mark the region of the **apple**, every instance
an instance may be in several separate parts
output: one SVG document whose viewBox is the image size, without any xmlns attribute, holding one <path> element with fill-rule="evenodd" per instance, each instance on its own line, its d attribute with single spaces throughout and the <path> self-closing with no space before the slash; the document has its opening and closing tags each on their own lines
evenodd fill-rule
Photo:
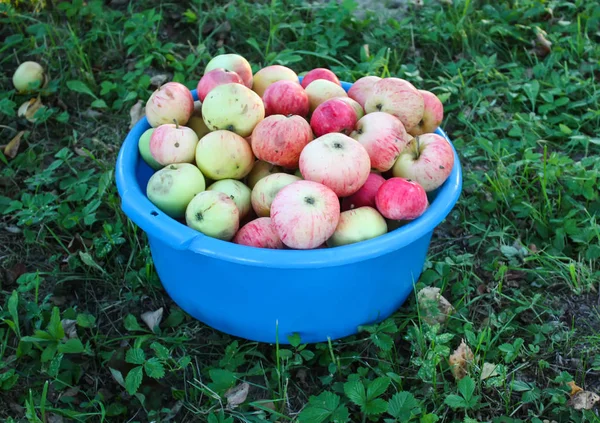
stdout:
<svg viewBox="0 0 600 423">
<path fill-rule="evenodd" d="M 310 120 L 310 126 L 317 137 L 330 133 L 341 133 L 348 135 L 352 132 L 357 122 L 357 116 L 353 107 L 347 103 L 337 98 L 333 98 L 321 103 L 314 111 Z"/>
<path fill-rule="evenodd" d="M 375 112 L 367 114 L 357 122 L 355 131 L 350 134 L 351 137 L 363 145 L 369 154 L 372 169 L 384 172 L 392 168 L 396 160 L 407 144 L 406 137 L 406 132 L 403 124 L 398 118 L 390 114 L 383 112 Z"/>
<path fill-rule="evenodd" d="M 168 82 L 157 89 L 153 92 L 147 101 L 145 107 L 145 113 L 148 121 L 152 127 L 157 127 L 163 124 L 170 124 L 175 122 L 180 125 L 186 125 L 194 110 L 194 100 L 192 94 L 185 85 L 177 82 Z"/>
<path fill-rule="evenodd" d="M 228 83 L 216 87 L 210 91 L 202 105 L 202 113 L 204 121 L 210 130 L 226 130 L 234 132 L 243 137 L 249 136 L 252 132 L 254 128 L 265 116 L 265 111 L 262 99 L 253 91 L 243 85 L 235 83 Z"/>
<path fill-rule="evenodd" d="M 436 134 L 424 134 L 416 137 L 408 146 L 399 157 L 392 169 L 394 176 L 413 180 L 420 184 L 427 192 L 433 191 L 443 184 L 449 176 L 452 170 L 454 163 L 454 152 L 451 146 L 445 138 Z"/>
<path fill-rule="evenodd" d="M 412 220 L 417 218 L 425 212 L 428 206 L 428 200 L 427 195 L 423 187 L 415 181 L 411 181 L 403 178 L 394 177 L 385 181 L 379 189 L 375 198 L 377 210 L 387 219 L 396 220 Z"/>
<path fill-rule="evenodd" d="M 191 116 L 186 125 L 186 126 L 190 128 L 195 132 L 199 139 L 205 135 L 210 132 L 204 121 L 202 117 L 202 103 L 199 101 L 194 101 L 194 110 Z"/>
<path fill-rule="evenodd" d="M 366 76 L 361 78 L 354 82 L 348 92 L 348 96 L 359 103 L 364 110 L 365 107 L 365 103 L 371 92 L 375 83 L 381 80 L 381 78 L 376 76 Z"/>
<path fill-rule="evenodd" d="M 186 208 L 195 195 L 205 190 L 205 180 L 203 175 L 197 167 L 188 163 L 170 164 L 156 172 L 149 179 L 146 190 L 148 199 L 162 211 L 166 214 L 173 218 L 180 218 L 184 217 Z"/>
<path fill-rule="evenodd" d="M 299 85 L 298 76 L 293 70 L 287 67 L 279 65 L 272 65 L 263 68 L 256 72 L 254 76 L 254 82 L 252 88 L 260 97 L 262 97 L 266 89 L 272 84 L 278 81 L 285 80 L 293 82 Z"/>
<path fill-rule="evenodd" d="M 215 68 L 204 74 L 197 84 L 197 92 L 199 100 L 203 102 L 210 91 L 217 86 L 228 83 L 233 83 L 244 84 L 242 78 L 235 72 L 222 68 Z"/>
<path fill-rule="evenodd" d="M 270 216 L 272 202 L 279 191 L 286 186 L 302 179 L 296 176 L 284 173 L 275 173 L 259 180 L 253 189 L 251 195 L 251 201 L 252 207 L 258 217 L 266 217 Z"/>
<path fill-rule="evenodd" d="M 47 76 L 45 75 L 43 67 L 39 63 L 32 61 L 25 61 L 18 66 L 13 75 L 12 80 L 15 89 L 20 93 L 30 93 L 44 87 L 47 83 Z"/>
<path fill-rule="evenodd" d="M 267 217 L 262 217 L 247 223 L 238 231 L 233 239 L 234 243 L 258 248 L 277 249 L 283 249 L 284 246 L 272 222 L 271 218 Z"/>
<path fill-rule="evenodd" d="M 344 197 L 351 195 L 358 191 L 366 181 L 369 175 L 371 166 L 368 153 L 362 145 L 346 135 L 339 133 L 330 133 L 322 136 L 309 143 L 303 150 L 300 156 L 299 167 L 302 175 L 305 180 L 321 183 L 334 191 L 337 196 Z"/>
<path fill-rule="evenodd" d="M 254 164 L 252 169 L 248 175 L 246 180 L 247 186 L 253 189 L 258 181 L 267 176 L 275 173 L 279 173 L 283 171 L 281 167 L 272 164 L 261 160 L 257 160 Z"/>
<path fill-rule="evenodd" d="M 378 111 L 389 113 L 399 118 L 405 127 L 406 131 L 410 131 L 417 126 L 423 117 L 424 109 L 424 101 L 420 92 L 409 82 L 399 78 L 385 78 L 375 83 L 373 87 L 371 94 L 368 96 L 364 107 L 367 114 Z"/>
<path fill-rule="evenodd" d="M 239 211 L 234 201 L 228 195 L 218 191 L 203 191 L 194 196 L 186 208 L 185 215 L 186 224 L 193 229 L 198 231 L 207 236 L 227 241 L 229 241 L 233 238 L 239 227 Z"/>
<path fill-rule="evenodd" d="M 160 170 L 163 166 L 155 160 L 150 151 L 150 139 L 153 132 L 156 128 L 150 128 L 143 133 L 140 137 L 138 144 L 138 148 L 143 160 L 154 170 Z"/>
<path fill-rule="evenodd" d="M 194 160 L 198 138 L 195 132 L 191 129 L 187 127 L 174 124 L 164 124 L 157 127 L 150 136 L 149 147 L 151 155 L 157 162 L 163 166 L 176 163 L 192 163 Z"/>
<path fill-rule="evenodd" d="M 293 116 L 275 115 L 267 117 L 256 125 L 252 134 L 252 150 L 254 154 L 258 159 L 277 165 L 288 168 L 297 168 L 298 166 L 300 155 L 305 146 L 311 142 L 314 138 L 311 127 L 303 117 L 297 115 Z"/>
<path fill-rule="evenodd" d="M 305 89 L 306 92 L 309 98 L 310 110 L 311 114 L 319 105 L 327 100 L 337 97 L 346 97 L 348 96 L 345 90 L 339 85 L 328 80 L 318 79 L 310 83 Z"/>
<path fill-rule="evenodd" d="M 311 249 L 321 246 L 334 232 L 339 221 L 340 213 L 340 203 L 335 193 L 325 185 L 316 182 L 300 180 L 286 186 L 278 192 L 271 206 L 271 219 L 281 240 L 286 246 L 296 249 Z"/>
<path fill-rule="evenodd" d="M 253 76 L 251 66 L 249 62 L 244 57 L 237 54 L 221 54 L 211 59 L 207 65 L 204 72 L 205 74 L 214 69 L 223 68 L 236 73 L 240 77 L 247 88 L 252 88 L 253 84 Z"/>
<path fill-rule="evenodd" d="M 264 92 L 262 98 L 264 103 L 267 116 L 278 114 L 287 115 L 298 115 L 306 118 L 309 111 L 309 101 L 307 93 L 297 81 L 280 80 L 270 85 Z"/>
<path fill-rule="evenodd" d="M 312 82 L 319 79 L 328 80 L 340 86 L 342 86 L 337 76 L 330 70 L 326 68 L 317 68 L 311 70 L 305 74 L 301 83 L 302 87 L 305 88 Z"/>
<path fill-rule="evenodd" d="M 386 180 L 380 175 L 372 172 L 369 175 L 366 181 L 357 192 L 347 197 L 343 198 L 341 207 L 342 211 L 345 211 L 365 206 L 376 208 L 375 197 L 379 188 Z"/>
<path fill-rule="evenodd" d="M 196 164 L 204 175 L 214 180 L 231 179 L 243 179 L 251 170 L 255 160 L 250 146 L 246 140 L 242 137 L 233 132 L 224 130 L 218 130 L 209 133 L 199 140 L 197 145 L 195 154 Z"/>
<path fill-rule="evenodd" d="M 349 97 L 336 97 L 336 99 L 340 100 L 350 105 L 355 111 L 357 118 L 357 120 L 361 119 L 365 114 L 363 107 L 357 102 L 351 98 Z"/>
<path fill-rule="evenodd" d="M 439 126 L 442 122 L 444 116 L 443 105 L 437 96 L 429 91 L 423 90 L 418 90 L 423 98 L 424 104 L 424 109 L 423 116 L 420 122 L 410 131 L 411 135 L 415 136 L 427 133 L 433 133 Z"/>
<path fill-rule="evenodd" d="M 351 244 L 374 238 L 387 233 L 387 225 L 386 221 L 376 209 L 368 206 L 365 206 L 342 212 L 338 224 L 334 233 L 327 241 L 328 247 L 334 247 Z"/>
<path fill-rule="evenodd" d="M 223 179 L 215 182 L 208 186 L 207 191 L 219 191 L 229 196 L 235 203 L 239 211 L 239 216 L 240 220 L 244 219 L 251 209 L 251 190 L 243 183 L 234 179 Z"/>
</svg>

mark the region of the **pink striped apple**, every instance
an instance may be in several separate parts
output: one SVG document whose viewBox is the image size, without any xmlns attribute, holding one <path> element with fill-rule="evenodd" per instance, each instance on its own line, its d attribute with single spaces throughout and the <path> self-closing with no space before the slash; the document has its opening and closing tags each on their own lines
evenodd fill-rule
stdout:
<svg viewBox="0 0 600 423">
<path fill-rule="evenodd" d="M 407 131 L 411 130 L 418 125 L 423 117 L 424 109 L 424 101 L 422 95 L 412 84 L 405 80 L 398 78 L 385 78 L 376 82 L 364 105 L 366 113 L 370 113 L 378 111 L 382 112 L 386 112 L 395 116 L 400 119 Z"/>
<path fill-rule="evenodd" d="M 291 69 L 287 67 L 279 65 L 273 65 L 262 68 L 254 74 L 254 82 L 252 88 L 260 97 L 262 97 L 266 89 L 272 84 L 278 81 L 285 80 L 291 81 L 296 83 L 299 85 L 297 74 Z"/>
<path fill-rule="evenodd" d="M 301 83 L 303 88 L 305 88 L 312 82 L 319 79 L 328 80 L 336 84 L 342 86 L 337 76 L 330 70 L 326 68 L 316 68 L 311 70 L 305 74 Z"/>
<path fill-rule="evenodd" d="M 376 76 L 366 76 L 361 78 L 354 82 L 348 92 L 348 96 L 358 102 L 364 110 L 366 101 L 372 91 L 374 84 L 382 79 Z"/>
<path fill-rule="evenodd" d="M 288 247 L 296 249 L 313 249 L 319 247 L 335 232 L 340 216 L 340 205 L 337 196 L 331 189 L 320 183 L 302 180 L 293 183 L 281 189 L 274 199 L 271 208 L 271 215 L 272 221 L 281 240 Z"/>
<path fill-rule="evenodd" d="M 376 208 L 375 197 L 380 187 L 386 180 L 381 175 L 374 173 L 370 173 L 366 181 L 358 191 L 342 200 L 342 211 L 349 210 L 365 206 Z"/>
<path fill-rule="evenodd" d="M 217 86 L 228 83 L 236 83 L 243 84 L 243 81 L 240 76 L 236 73 L 223 68 L 216 68 L 204 74 L 197 84 L 197 92 L 199 100 L 203 102 L 210 91 Z"/>
<path fill-rule="evenodd" d="M 145 107 L 145 113 L 148 121 L 153 128 L 163 124 L 170 124 L 175 122 L 180 125 L 185 125 L 191 116 L 194 110 L 194 100 L 192 94 L 186 86 L 177 82 L 168 82 L 153 92 L 147 101 Z"/>
<path fill-rule="evenodd" d="M 309 109 L 309 101 L 307 93 L 297 81 L 281 80 L 270 85 L 265 91 L 262 97 L 265 105 L 266 116 L 278 114 L 285 115 L 298 115 L 303 117 L 307 116 Z"/>
<path fill-rule="evenodd" d="M 339 85 L 328 80 L 318 79 L 310 83 L 305 89 L 309 97 L 310 109 L 311 114 L 321 103 L 336 97 L 346 97 L 348 96 L 345 90 Z"/>
<path fill-rule="evenodd" d="M 428 200 L 427 195 L 423 187 L 415 181 L 411 181 L 403 178 L 394 177 L 385 181 L 380 187 L 376 196 L 376 205 L 377 209 L 385 218 L 393 220 L 412 220 L 417 218 L 425 212 L 428 206 Z"/>
<path fill-rule="evenodd" d="M 321 103 L 314 111 L 310 120 L 310 126 L 317 137 L 334 132 L 349 135 L 353 130 L 357 122 L 357 117 L 354 108 L 350 105 L 338 98 L 334 98 Z"/>
<path fill-rule="evenodd" d="M 309 143 L 303 150 L 300 156 L 299 166 L 301 174 L 305 180 L 321 183 L 334 191 L 337 196 L 344 197 L 351 195 L 358 191 L 366 181 L 369 175 L 371 167 L 368 153 L 362 145 L 346 135 L 339 133 L 330 133 L 322 136 Z"/>
<path fill-rule="evenodd" d="M 244 57 L 237 54 L 221 54 L 211 59 L 207 65 L 204 72 L 205 73 L 217 68 L 223 68 L 236 73 L 240 76 L 244 84 L 248 88 L 252 88 L 253 84 L 253 76 L 251 66 L 249 62 Z"/>
<path fill-rule="evenodd" d="M 192 163 L 194 160 L 196 147 L 198 143 L 198 138 L 195 132 L 190 128 L 173 124 L 163 124 L 154 129 L 150 137 L 149 147 L 151 155 L 157 162 L 163 166 L 176 163 Z"/>
<path fill-rule="evenodd" d="M 363 107 L 356 101 L 349 97 L 336 97 L 336 99 L 338 99 L 350 105 L 355 110 L 357 118 L 357 121 L 362 118 L 365 114 Z"/>
<path fill-rule="evenodd" d="M 275 249 L 283 249 L 284 245 L 281 240 L 272 222 L 272 219 L 268 217 L 262 217 L 249 222 L 240 228 L 233 239 L 234 243 L 258 248 Z"/>
<path fill-rule="evenodd" d="M 423 116 L 419 124 L 410 131 L 411 135 L 415 136 L 427 133 L 433 133 L 439 126 L 442 122 L 444 117 L 443 104 L 435 94 L 425 90 L 419 90 L 424 100 L 424 109 Z"/>
</svg>

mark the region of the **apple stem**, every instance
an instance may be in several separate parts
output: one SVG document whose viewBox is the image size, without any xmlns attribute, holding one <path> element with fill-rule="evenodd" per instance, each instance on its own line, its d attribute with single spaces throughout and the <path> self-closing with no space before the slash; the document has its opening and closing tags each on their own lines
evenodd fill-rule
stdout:
<svg viewBox="0 0 600 423">
<path fill-rule="evenodd" d="M 173 119 L 174 122 L 176 126 L 176 129 L 179 129 L 179 127 L 177 119 Z"/>
<path fill-rule="evenodd" d="M 415 144 L 416 148 L 415 154 L 416 152 L 416 158 L 417 160 L 420 156 L 420 145 L 419 136 L 418 136 L 414 139 L 416 140 Z"/>
</svg>

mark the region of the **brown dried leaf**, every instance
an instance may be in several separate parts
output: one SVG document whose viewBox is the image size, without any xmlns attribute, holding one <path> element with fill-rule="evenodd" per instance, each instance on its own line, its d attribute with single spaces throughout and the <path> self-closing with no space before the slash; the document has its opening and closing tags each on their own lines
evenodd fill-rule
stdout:
<svg viewBox="0 0 600 423">
<path fill-rule="evenodd" d="M 454 313 L 454 309 L 447 299 L 440 294 L 440 289 L 435 287 L 427 287 L 419 291 L 417 295 L 418 304 L 422 312 L 422 319 L 428 324 L 433 325 L 437 323 L 442 324 L 446 322 L 450 314 Z"/>
<path fill-rule="evenodd" d="M 243 403 L 246 399 L 248 395 L 249 389 L 250 387 L 248 383 L 245 382 L 232 388 L 228 390 L 225 394 L 229 408 L 234 408 L 239 405 Z"/>
<path fill-rule="evenodd" d="M 540 57 L 544 57 L 548 55 L 551 51 L 552 43 L 546 39 L 545 35 L 546 35 L 543 31 L 539 30 L 536 34 L 536 38 L 532 43 L 533 47 L 532 52 L 536 54 L 536 55 Z"/>
<path fill-rule="evenodd" d="M 473 361 L 474 357 L 473 353 L 463 339 L 458 347 L 452 354 L 449 358 L 449 362 L 451 366 L 451 370 L 456 380 L 459 380 L 463 378 L 467 375 L 467 371 L 469 364 Z"/>
<path fill-rule="evenodd" d="M 581 390 L 583 391 L 578 392 L 568 401 L 568 405 L 577 410 L 591 410 L 600 400 L 600 396 L 592 392 Z"/>
<path fill-rule="evenodd" d="M 142 321 L 146 324 L 151 331 L 155 331 L 153 329 L 159 326 L 162 319 L 163 313 L 163 307 L 157 310 L 152 312 L 148 312 L 144 313 L 140 316 Z"/>
<path fill-rule="evenodd" d="M 18 152 L 20 145 L 21 139 L 26 131 L 21 131 L 17 133 L 17 135 L 5 146 L 4 151 L 4 155 L 12 159 L 15 158 Z"/>
<path fill-rule="evenodd" d="M 143 107 L 144 103 L 141 99 L 135 104 L 134 104 L 130 110 L 130 120 L 131 118 L 130 126 L 130 130 L 145 114 L 145 108 Z"/>
<path fill-rule="evenodd" d="M 584 390 L 580 387 L 576 385 L 574 381 L 572 381 L 567 384 L 571 389 L 570 397 L 571 395 L 571 397 L 580 392 Z"/>
<path fill-rule="evenodd" d="M 67 319 L 63 319 L 61 322 L 65 335 L 65 340 L 72 338 L 78 338 L 78 336 L 76 326 L 76 320 Z"/>
<path fill-rule="evenodd" d="M 24 117 L 30 122 L 34 123 L 36 120 L 34 117 L 35 114 L 43 105 L 39 96 L 36 98 L 32 98 L 28 101 L 24 103 L 19 107 L 18 112 L 18 117 Z"/>
</svg>

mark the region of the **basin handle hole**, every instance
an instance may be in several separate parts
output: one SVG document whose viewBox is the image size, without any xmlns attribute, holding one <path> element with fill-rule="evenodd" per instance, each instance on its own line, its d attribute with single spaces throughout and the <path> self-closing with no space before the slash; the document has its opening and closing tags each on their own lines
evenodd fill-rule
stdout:
<svg viewBox="0 0 600 423">
<path fill-rule="evenodd" d="M 153 216 L 158 216 L 158 212 L 156 211 L 152 211 L 151 214 Z"/>
</svg>

